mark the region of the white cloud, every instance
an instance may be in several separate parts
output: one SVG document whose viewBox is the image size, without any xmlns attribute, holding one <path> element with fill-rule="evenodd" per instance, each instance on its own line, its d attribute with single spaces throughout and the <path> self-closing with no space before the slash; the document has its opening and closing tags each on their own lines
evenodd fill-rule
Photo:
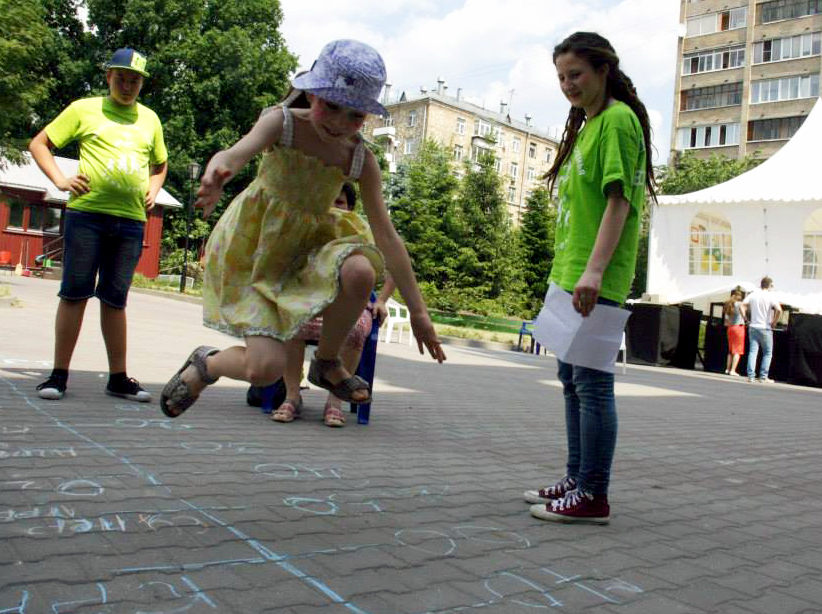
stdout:
<svg viewBox="0 0 822 614">
<path fill-rule="evenodd" d="M 435 88 L 437 77 L 445 78 L 452 96 L 461 87 L 463 97 L 498 111 L 500 100 L 511 101 L 510 114 L 520 120 L 528 112 L 537 128 L 563 127 L 569 106 L 558 87 L 551 57 L 554 45 L 575 30 L 597 31 L 610 40 L 620 56 L 622 69 L 631 77 L 654 122 L 654 141 L 658 154 L 657 163 L 664 162 L 668 155 L 679 11 L 679 4 L 670 0 L 426 0 L 335 0 L 282 0 L 284 15 L 283 31 L 288 47 L 301 56 L 301 66 L 307 69 L 324 43 L 337 38 L 356 38 L 374 46 L 384 56 L 394 92 L 418 92 L 420 86 Z"/>
</svg>

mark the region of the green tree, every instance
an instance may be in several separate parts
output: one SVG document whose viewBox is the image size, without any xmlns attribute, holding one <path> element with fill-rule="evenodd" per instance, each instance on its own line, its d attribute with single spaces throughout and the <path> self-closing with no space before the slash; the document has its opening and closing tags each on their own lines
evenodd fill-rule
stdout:
<svg viewBox="0 0 822 614">
<path fill-rule="evenodd" d="M 42 78 L 45 62 L 41 49 L 44 42 L 52 36 L 45 20 L 44 10 L 37 0 L 0 0 L 0 30 L 4 33 L 0 40 L 0 156 L 19 163 L 37 116 L 35 112 L 37 101 L 47 96 L 51 82 L 48 78 Z"/>
<path fill-rule="evenodd" d="M 524 282 L 527 316 L 532 316 L 539 310 L 546 292 L 554 254 L 554 235 L 556 220 L 556 210 L 551 201 L 550 194 L 547 188 L 541 187 L 534 191 L 526 201 L 526 209 L 518 232 L 519 248 L 522 265 L 522 277 Z"/>
<path fill-rule="evenodd" d="M 762 161 L 750 155 L 737 159 L 733 159 L 713 153 L 708 159 L 700 159 L 691 151 L 686 151 L 678 156 L 673 166 L 661 166 L 656 169 L 658 193 L 669 195 L 688 193 L 709 187 L 726 181 L 757 166 Z"/>
<path fill-rule="evenodd" d="M 393 223 L 404 240 L 419 280 L 440 289 L 445 287 L 453 275 L 455 245 L 451 236 L 453 223 L 454 203 L 458 182 L 452 172 L 449 153 L 434 141 L 426 140 L 422 144 L 416 157 L 403 164 L 389 186 L 389 204 Z"/>
<path fill-rule="evenodd" d="M 509 286 L 515 275 L 516 254 L 512 252 L 510 238 L 511 227 L 502 193 L 501 179 L 494 167 L 494 156 L 489 153 L 481 156 L 473 166 L 468 163 L 457 202 L 458 206 L 457 234 L 453 237 L 458 247 L 454 286 L 460 289 L 463 297 L 476 301 L 482 299 L 497 299 Z"/>
</svg>

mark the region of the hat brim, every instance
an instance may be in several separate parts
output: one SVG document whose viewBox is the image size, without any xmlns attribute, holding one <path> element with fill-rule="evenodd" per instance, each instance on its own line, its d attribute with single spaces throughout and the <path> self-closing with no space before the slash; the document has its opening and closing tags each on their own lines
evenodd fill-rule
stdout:
<svg viewBox="0 0 822 614">
<path fill-rule="evenodd" d="M 131 71 L 139 74 L 146 78 L 150 76 L 148 72 L 136 69 L 134 67 L 121 65 L 117 64 L 106 64 L 106 70 L 117 68 Z"/>
<path fill-rule="evenodd" d="M 310 72 L 295 78 L 292 82 L 293 87 L 307 93 L 313 94 L 325 100 L 353 109 L 363 112 L 383 116 L 388 114 L 384 106 L 374 99 L 364 96 L 358 95 L 354 92 L 336 87 L 326 82 L 316 79 Z"/>
</svg>

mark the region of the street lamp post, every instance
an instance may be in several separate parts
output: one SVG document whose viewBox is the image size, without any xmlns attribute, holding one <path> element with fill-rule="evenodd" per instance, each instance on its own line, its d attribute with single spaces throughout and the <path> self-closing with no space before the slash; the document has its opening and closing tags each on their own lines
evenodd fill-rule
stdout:
<svg viewBox="0 0 822 614">
<path fill-rule="evenodd" d="M 187 167 L 190 181 L 189 184 L 189 195 L 188 202 L 186 206 L 186 232 L 184 240 L 184 259 L 181 273 L 180 288 L 180 292 L 184 294 L 187 278 L 187 265 L 191 228 L 193 204 L 193 188 L 200 172 L 200 165 L 196 162 L 190 162 Z"/>
</svg>

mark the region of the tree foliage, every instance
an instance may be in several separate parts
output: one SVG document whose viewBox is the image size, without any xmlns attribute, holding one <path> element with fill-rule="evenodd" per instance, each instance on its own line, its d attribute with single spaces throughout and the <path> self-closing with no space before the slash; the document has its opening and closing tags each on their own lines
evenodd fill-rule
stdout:
<svg viewBox="0 0 822 614">
<path fill-rule="evenodd" d="M 48 95 L 51 78 L 32 78 L 32 75 L 43 75 L 45 62 L 41 47 L 51 34 L 45 20 L 45 12 L 38 0 L 0 0 L 0 31 L 4 32 L 0 40 L 0 156 L 15 162 L 21 161 L 21 152 L 25 147 L 29 131 L 34 123 L 37 102 Z"/>
<path fill-rule="evenodd" d="M 449 155 L 443 147 L 427 139 L 422 144 L 416 157 L 402 167 L 389 189 L 389 203 L 393 222 L 404 240 L 420 280 L 441 288 L 447 286 L 453 276 L 455 244 L 453 237 L 454 213 L 453 205 L 458 183 L 452 172 Z"/>
<path fill-rule="evenodd" d="M 726 181 L 757 166 L 762 161 L 750 155 L 737 159 L 733 159 L 713 153 L 708 159 L 700 159 L 689 150 L 679 155 L 673 167 L 661 166 L 657 169 L 657 181 L 660 194 L 672 195 L 688 193 L 709 187 Z"/>
<path fill-rule="evenodd" d="M 554 236 L 556 220 L 556 210 L 551 201 L 550 194 L 547 188 L 541 187 L 533 191 L 526 203 L 526 208 L 519 230 L 518 237 L 522 266 L 522 276 L 525 292 L 525 305 L 529 315 L 534 315 L 540 308 L 546 292 L 554 255 Z"/>
<path fill-rule="evenodd" d="M 188 163 L 195 161 L 204 166 L 214 153 L 233 144 L 251 128 L 262 108 L 280 101 L 288 87 L 288 76 L 296 67 L 296 57 L 288 51 L 279 30 L 283 18 L 279 0 L 247 0 L 227 3 L 210 0 L 87 0 L 87 29 L 76 15 L 80 0 L 0 0 L 4 36 L 0 44 L 0 68 L 3 72 L 0 86 L 0 123 L 25 118 L 11 126 L 1 123 L 3 143 L 26 142 L 73 100 L 107 93 L 104 66 L 116 48 L 133 46 L 147 56 L 149 73 L 139 99 L 160 117 L 169 154 L 169 175 L 164 187 L 184 203 L 189 201 Z M 179 253 L 186 225 L 184 211 L 166 210 L 164 221 L 164 260 L 173 264 Z M 216 214 L 250 181 L 255 169 L 249 164 L 228 187 Z M 213 215 L 209 223 L 194 222 L 192 236 L 200 244 L 219 215 Z M 70 146 L 62 155 L 76 156 L 76 146 Z M 16 97 L 7 101 L 3 95 L 7 88 Z"/>
</svg>

